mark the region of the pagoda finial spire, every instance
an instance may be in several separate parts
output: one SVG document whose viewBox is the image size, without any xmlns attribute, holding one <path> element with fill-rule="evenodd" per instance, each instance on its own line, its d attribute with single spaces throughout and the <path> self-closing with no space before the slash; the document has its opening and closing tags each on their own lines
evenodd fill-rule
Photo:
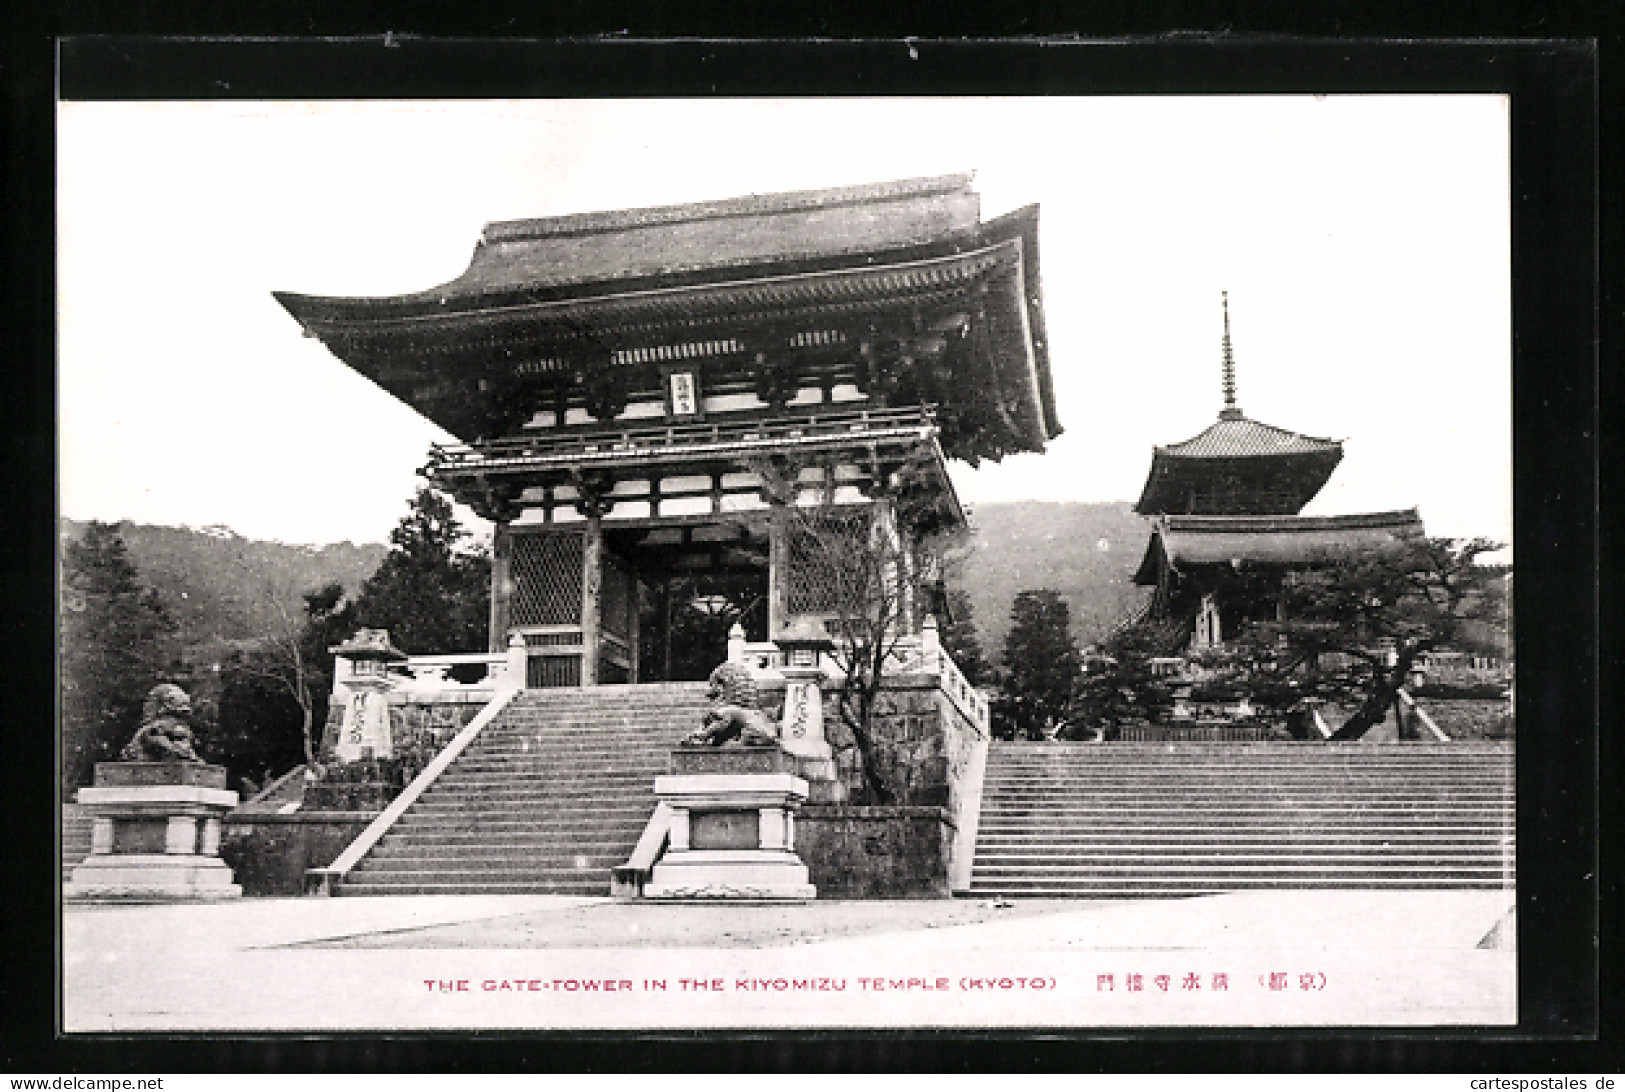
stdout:
<svg viewBox="0 0 1625 1092">
<path fill-rule="evenodd" d="M 1221 298 L 1223 314 L 1222 363 L 1222 388 L 1224 400 L 1224 406 L 1220 413 L 1221 420 L 1239 418 L 1242 414 L 1236 403 L 1236 391 L 1235 370 L 1228 311 L 1228 291 L 1221 291 Z"/>
</svg>

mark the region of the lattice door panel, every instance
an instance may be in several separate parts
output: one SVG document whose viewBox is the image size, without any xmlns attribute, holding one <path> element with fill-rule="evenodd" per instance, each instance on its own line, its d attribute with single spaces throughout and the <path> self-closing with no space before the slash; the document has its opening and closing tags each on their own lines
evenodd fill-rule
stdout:
<svg viewBox="0 0 1625 1092">
<path fill-rule="evenodd" d="M 527 661 L 526 688 L 572 687 L 581 685 L 581 660 L 579 656 L 533 656 Z"/>
<path fill-rule="evenodd" d="M 874 552 L 868 549 L 869 519 L 865 514 L 827 515 L 792 524 L 789 539 L 788 608 L 791 614 L 820 614 L 838 611 L 843 599 L 861 598 L 865 595 L 866 568 L 875 564 Z"/>
<path fill-rule="evenodd" d="M 577 625 L 581 623 L 584 540 L 581 532 L 572 530 L 540 533 L 515 533 L 512 538 L 512 573 L 515 585 L 510 607 L 510 624 L 517 626 L 540 625 Z"/>
</svg>

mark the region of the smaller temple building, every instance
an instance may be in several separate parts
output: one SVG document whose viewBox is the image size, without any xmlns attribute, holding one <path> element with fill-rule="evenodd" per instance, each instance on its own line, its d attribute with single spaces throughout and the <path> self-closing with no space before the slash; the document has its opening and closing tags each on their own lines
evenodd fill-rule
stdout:
<svg viewBox="0 0 1625 1092">
<path fill-rule="evenodd" d="M 1320 492 L 1343 457 L 1342 442 L 1302 434 L 1252 420 L 1237 406 L 1235 368 L 1226 292 L 1223 296 L 1222 381 L 1223 404 L 1216 422 L 1188 441 L 1155 448 L 1152 466 L 1135 511 L 1152 519 L 1151 536 L 1133 581 L 1153 590 L 1145 608 L 1127 623 L 1144 627 L 1167 655 L 1221 645 L 1252 622 L 1282 620 L 1278 591 L 1289 572 L 1373 552 L 1426 534 L 1416 509 L 1330 516 L 1304 516 L 1298 513 Z"/>
</svg>

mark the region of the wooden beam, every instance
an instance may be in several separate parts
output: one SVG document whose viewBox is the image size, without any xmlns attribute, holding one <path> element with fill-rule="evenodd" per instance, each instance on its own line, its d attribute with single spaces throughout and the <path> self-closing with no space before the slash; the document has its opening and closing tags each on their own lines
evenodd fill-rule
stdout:
<svg viewBox="0 0 1625 1092">
<path fill-rule="evenodd" d="M 598 678 L 602 602 L 603 546 L 601 516 L 595 507 L 590 509 L 586 519 L 583 554 L 582 657 L 580 682 L 582 686 L 597 686 Z"/>
<path fill-rule="evenodd" d="M 512 544 L 508 523 L 499 521 L 493 528 L 491 574 L 491 588 L 488 651 L 494 653 L 505 652 L 507 645 L 507 633 L 510 623 L 513 586 L 512 575 Z"/>
</svg>

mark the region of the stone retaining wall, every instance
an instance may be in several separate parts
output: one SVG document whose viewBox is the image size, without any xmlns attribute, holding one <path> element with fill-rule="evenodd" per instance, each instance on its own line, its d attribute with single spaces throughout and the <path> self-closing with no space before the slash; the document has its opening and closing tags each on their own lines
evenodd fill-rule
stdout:
<svg viewBox="0 0 1625 1092">
<path fill-rule="evenodd" d="M 859 899 L 950 898 L 950 857 L 956 831 L 945 808 L 908 806 L 868 807 L 836 805 L 805 807 L 799 812 L 796 825 L 797 853 L 807 865 L 820 899 L 840 898 Z"/>
<path fill-rule="evenodd" d="M 376 811 L 354 812 L 329 811 L 280 814 L 231 813 L 225 820 L 221 850 L 222 859 L 234 870 L 235 880 L 248 896 L 303 896 L 306 870 L 330 864 L 376 817 Z"/>
</svg>

